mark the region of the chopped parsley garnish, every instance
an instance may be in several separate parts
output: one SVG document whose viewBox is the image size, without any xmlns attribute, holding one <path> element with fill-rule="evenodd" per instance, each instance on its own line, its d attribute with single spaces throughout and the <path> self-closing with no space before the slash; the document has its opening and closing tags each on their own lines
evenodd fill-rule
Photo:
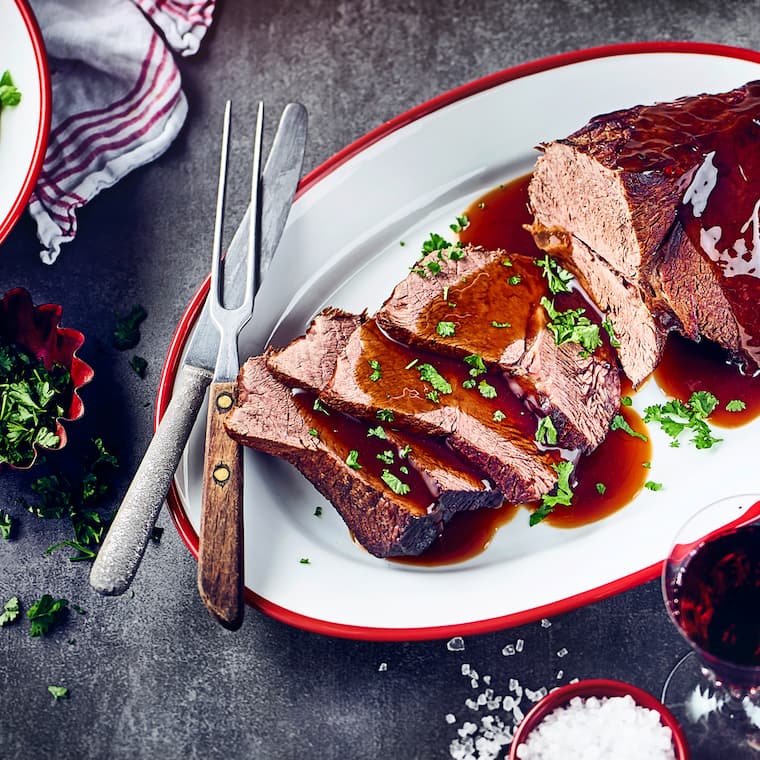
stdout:
<svg viewBox="0 0 760 760">
<path fill-rule="evenodd" d="M 379 361 L 371 358 L 368 362 L 372 371 L 369 377 L 370 381 L 375 382 L 379 381 L 382 377 L 382 373 L 381 366 Z"/>
<path fill-rule="evenodd" d="M 642 463 L 642 467 L 646 468 L 647 469 L 651 469 L 651 465 L 652 466 L 650 461 L 646 461 Z"/>
<path fill-rule="evenodd" d="M 422 243 L 422 253 L 425 254 L 431 253 L 437 251 L 442 251 L 451 247 L 451 243 L 441 236 L 435 233 L 430 233 L 429 238 Z"/>
<path fill-rule="evenodd" d="M 303 557 L 299 559 L 299 563 L 302 564 L 307 565 L 305 564 L 310 564 L 310 559 L 306 557 Z"/>
<path fill-rule="evenodd" d="M 508 258 L 504 258 L 501 262 L 503 266 L 508 267 L 512 267 L 513 265 L 512 261 Z"/>
<path fill-rule="evenodd" d="M 610 425 L 610 430 L 621 430 L 629 435 L 640 439 L 646 442 L 648 440 L 647 436 L 634 430 L 621 414 L 617 414 L 613 418 Z"/>
<path fill-rule="evenodd" d="M 376 437 L 384 440 L 387 439 L 387 434 L 382 426 L 379 425 L 373 428 L 369 428 L 367 432 L 367 437 Z"/>
<path fill-rule="evenodd" d="M 491 323 L 492 327 L 497 328 L 509 328 L 512 326 L 511 323 L 507 322 L 501 322 L 493 320 Z"/>
<path fill-rule="evenodd" d="M 429 261 L 424 264 L 430 272 L 434 275 L 438 275 L 442 270 L 441 264 L 438 261 L 432 260 Z"/>
<path fill-rule="evenodd" d="M 629 396 L 625 396 L 621 397 L 621 405 L 631 407 L 633 402 L 631 397 Z"/>
<path fill-rule="evenodd" d="M 325 406 L 324 406 L 319 398 L 315 398 L 313 406 L 313 410 L 320 412 L 328 416 L 331 414 Z"/>
<path fill-rule="evenodd" d="M 605 484 L 601 482 L 597 482 L 596 484 L 596 488 L 597 492 L 601 495 L 604 495 L 606 491 L 606 486 Z"/>
<path fill-rule="evenodd" d="M 663 484 L 658 482 L 650 481 L 645 481 L 644 487 L 652 491 L 658 491 L 663 488 Z"/>
<path fill-rule="evenodd" d="M 130 361 L 130 365 L 137 375 L 142 378 L 145 378 L 148 364 L 146 360 L 142 356 L 134 355 Z"/>
<path fill-rule="evenodd" d="M 439 321 L 436 327 L 436 333 L 443 337 L 450 337 L 454 336 L 456 327 L 454 322 L 446 321 Z"/>
<path fill-rule="evenodd" d="M 480 374 L 484 374 L 486 371 L 486 367 L 483 358 L 477 354 L 471 354 L 463 358 L 463 361 L 471 367 L 469 373 L 472 377 L 476 377 Z"/>
<path fill-rule="evenodd" d="M 62 622 L 65 611 L 68 606 L 68 601 L 64 598 L 54 599 L 50 594 L 45 594 L 40 598 L 27 610 L 26 616 L 31 621 L 30 632 L 30 637 L 38 637 L 44 635 Z"/>
<path fill-rule="evenodd" d="M 679 436 L 685 431 L 692 431 L 691 441 L 697 449 L 706 449 L 723 440 L 713 436 L 710 428 L 705 420 L 717 406 L 718 400 L 714 395 L 706 391 L 694 391 L 687 402 L 676 399 L 671 400 L 663 404 L 652 405 L 645 409 L 644 422 L 657 422 L 665 433 L 672 439 L 671 446 L 677 448 L 680 444 Z"/>
<path fill-rule="evenodd" d="M 72 384 L 70 372 L 60 364 L 54 364 L 48 371 L 43 363 L 23 348 L 0 337 L 0 462 L 22 467 L 30 465 L 34 459 L 36 444 L 52 449 L 61 442 L 57 431 L 57 419 L 64 415 L 72 394 Z"/>
<path fill-rule="evenodd" d="M 381 409 L 376 412 L 376 418 L 382 421 L 387 422 L 392 422 L 394 419 L 394 415 L 392 410 L 386 409 Z"/>
<path fill-rule="evenodd" d="M 511 285 L 518 285 L 521 281 L 521 276 L 519 275 L 513 275 L 508 279 L 508 283 Z"/>
<path fill-rule="evenodd" d="M 602 322 L 602 326 L 608 334 L 611 346 L 617 348 L 621 345 L 615 334 L 614 326 L 612 322 L 609 318 L 605 318 Z"/>
<path fill-rule="evenodd" d="M 465 389 L 472 389 L 476 387 L 476 381 L 474 378 L 470 378 L 463 381 L 462 382 L 462 387 Z"/>
<path fill-rule="evenodd" d="M 394 463 L 395 459 L 394 452 L 391 450 L 386 450 L 377 454 L 376 458 L 386 464 L 391 465 Z"/>
<path fill-rule="evenodd" d="M 405 369 L 410 369 L 417 365 L 419 361 L 420 360 L 416 358 L 411 361 L 405 366 Z"/>
<path fill-rule="evenodd" d="M 456 217 L 455 223 L 450 224 L 449 227 L 453 232 L 458 233 L 464 231 L 469 225 L 469 218 L 465 215 L 461 215 Z"/>
<path fill-rule="evenodd" d="M 406 459 L 412 452 L 412 447 L 408 444 L 402 448 L 398 451 L 399 459 Z"/>
<path fill-rule="evenodd" d="M 485 398 L 490 399 L 496 398 L 498 394 L 495 388 L 484 380 L 481 380 L 478 384 L 478 390 L 481 395 Z"/>
<path fill-rule="evenodd" d="M 21 100 L 22 94 L 14 84 L 9 70 L 5 70 L 0 77 L 0 110 L 4 107 L 10 107 L 17 106 Z"/>
<path fill-rule="evenodd" d="M 314 428 L 310 428 L 308 432 L 309 435 L 313 437 L 318 438 L 320 437 L 320 434 L 318 430 Z"/>
<path fill-rule="evenodd" d="M 493 420 L 497 422 L 500 422 L 506 419 L 506 415 L 503 411 L 499 410 L 495 410 L 493 414 Z"/>
<path fill-rule="evenodd" d="M 725 407 L 726 411 L 731 412 L 738 412 L 743 411 L 746 407 L 746 403 L 741 400 L 734 399 L 728 402 Z"/>
<path fill-rule="evenodd" d="M 133 306 L 129 313 L 119 318 L 113 332 L 112 338 L 113 346 L 119 350 L 127 350 L 135 347 L 140 342 L 140 335 L 139 328 L 141 324 L 147 317 L 147 313 L 141 305 L 138 304 Z"/>
<path fill-rule="evenodd" d="M 399 495 L 404 495 L 409 493 L 411 489 L 409 485 L 403 482 L 395 475 L 387 469 L 383 469 L 381 476 L 381 478 L 393 492 Z"/>
<path fill-rule="evenodd" d="M 5 540 L 9 540 L 13 534 L 15 521 L 12 517 L 1 509 L 0 510 L 0 535 Z"/>
<path fill-rule="evenodd" d="M 313 515 L 317 517 L 321 517 L 323 512 L 322 506 L 318 505 L 315 508 Z"/>
<path fill-rule="evenodd" d="M 448 394 L 452 394 L 452 387 L 430 363 L 423 363 L 416 366 L 420 373 L 420 379 L 424 382 L 430 383 L 435 391 L 439 393 Z"/>
<path fill-rule="evenodd" d="M 568 309 L 563 312 L 558 312 L 551 301 L 543 296 L 540 301 L 551 321 L 546 325 L 554 335 L 556 344 L 560 345 L 569 342 L 579 343 L 588 353 L 592 352 L 602 344 L 599 332 L 599 326 L 584 316 L 585 309 L 581 308 L 575 309 Z"/>
<path fill-rule="evenodd" d="M 0 613 L 0 627 L 4 626 L 16 620 L 20 613 L 20 606 L 18 596 L 13 596 L 4 604 L 2 613 Z"/>
<path fill-rule="evenodd" d="M 558 473 L 558 481 L 555 494 L 547 494 L 543 496 L 541 504 L 530 516 L 529 524 L 532 526 L 540 522 L 553 512 L 556 505 L 570 506 L 572 500 L 573 494 L 570 484 L 570 476 L 573 471 L 573 466 L 571 462 L 564 460 L 551 466 Z"/>
<path fill-rule="evenodd" d="M 572 274 L 560 266 L 558 262 L 546 253 L 543 259 L 536 259 L 535 264 L 542 269 L 542 277 L 546 278 L 549 290 L 553 295 L 562 292 L 569 292 L 570 288 L 566 285 L 574 278 Z"/>
<path fill-rule="evenodd" d="M 55 701 L 57 701 L 67 697 L 68 695 L 68 688 L 64 686 L 59 686 L 51 685 L 47 687 L 48 692 L 52 695 Z"/>
<path fill-rule="evenodd" d="M 552 420 L 549 416 L 545 416 L 540 421 L 536 430 L 535 439 L 538 443 L 545 445 L 556 445 L 558 440 L 558 434 Z"/>
<path fill-rule="evenodd" d="M 351 449 L 349 453 L 344 462 L 351 468 L 357 470 L 362 468 L 358 461 L 359 454 L 357 450 Z"/>
</svg>

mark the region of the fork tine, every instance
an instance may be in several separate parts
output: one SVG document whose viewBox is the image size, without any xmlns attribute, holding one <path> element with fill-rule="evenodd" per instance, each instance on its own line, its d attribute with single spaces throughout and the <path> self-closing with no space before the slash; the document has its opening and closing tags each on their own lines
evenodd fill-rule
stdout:
<svg viewBox="0 0 760 760">
<path fill-rule="evenodd" d="M 231 113 L 231 104 L 229 100 L 225 104 L 220 163 L 215 220 L 212 249 L 212 265 L 210 294 L 213 305 L 221 304 L 221 290 L 220 273 L 223 227 L 225 206 L 226 184 L 226 175 L 229 151 L 229 140 Z"/>
<path fill-rule="evenodd" d="M 264 109 L 263 102 L 259 102 L 254 137 L 252 174 L 251 182 L 250 217 L 247 259 L 246 288 L 243 302 L 250 309 L 254 294 L 258 288 L 260 275 L 260 262 L 259 258 L 260 248 L 258 244 L 260 229 L 260 210 L 259 195 L 261 171 Z"/>
</svg>

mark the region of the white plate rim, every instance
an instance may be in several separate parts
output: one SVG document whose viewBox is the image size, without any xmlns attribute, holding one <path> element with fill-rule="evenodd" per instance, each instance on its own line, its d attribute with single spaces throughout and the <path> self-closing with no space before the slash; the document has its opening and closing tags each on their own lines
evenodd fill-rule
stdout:
<svg viewBox="0 0 760 760">
<path fill-rule="evenodd" d="M 495 616 L 436 625 L 391 626 L 354 624 L 346 621 L 324 619 L 291 609 L 246 588 L 246 601 L 274 618 L 300 628 L 327 635 L 366 640 L 419 640 L 489 632 L 559 614 L 627 590 L 657 577 L 662 563 L 658 560 L 613 580 L 563 596 L 546 603 Z M 423 117 L 460 100 L 513 80 L 557 68 L 607 57 L 661 53 L 719 56 L 760 64 L 760 53 L 747 49 L 710 43 L 690 42 L 637 42 L 592 48 L 551 56 L 500 71 L 449 91 L 406 112 L 375 129 L 337 153 L 306 176 L 300 184 L 297 199 L 304 197 L 314 186 L 377 142 Z M 155 426 L 159 422 L 169 402 L 184 348 L 208 292 L 209 282 L 207 278 L 189 303 L 175 331 L 161 375 L 156 403 Z M 172 519 L 181 537 L 193 555 L 197 557 L 198 539 L 196 530 L 188 517 L 178 487 L 174 482 L 167 499 Z"/>
</svg>

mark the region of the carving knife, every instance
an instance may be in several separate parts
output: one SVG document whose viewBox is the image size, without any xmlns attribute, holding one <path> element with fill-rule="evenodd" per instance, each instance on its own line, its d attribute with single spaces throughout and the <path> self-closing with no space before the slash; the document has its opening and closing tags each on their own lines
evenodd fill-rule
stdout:
<svg viewBox="0 0 760 760">
<path fill-rule="evenodd" d="M 220 340 L 219 332 L 211 319 L 207 302 L 198 319 L 179 372 L 175 390 L 141 463 L 111 525 L 91 569 L 90 584 L 99 594 L 120 595 L 128 588 L 138 568 L 192 428 L 199 413 L 213 376 Z M 300 103 L 290 103 L 284 110 L 261 179 L 261 229 L 259 263 L 259 277 L 263 276 L 276 251 L 301 174 L 306 142 L 308 119 L 306 109 Z M 231 242 L 225 258 L 225 267 L 230 303 L 239 301 L 245 286 L 245 267 L 251 211 L 249 207 Z"/>
</svg>

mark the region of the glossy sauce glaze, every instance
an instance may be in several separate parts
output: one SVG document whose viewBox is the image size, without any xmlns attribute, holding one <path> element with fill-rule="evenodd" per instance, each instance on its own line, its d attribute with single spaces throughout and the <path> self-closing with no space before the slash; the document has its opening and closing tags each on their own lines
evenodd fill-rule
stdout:
<svg viewBox="0 0 760 760">
<path fill-rule="evenodd" d="M 573 503 L 569 508 L 559 506 L 544 521 L 558 528 L 571 528 L 595 522 L 619 510 L 633 499 L 649 478 L 648 464 L 651 457 L 651 443 L 617 429 L 591 454 L 580 458 L 577 467 Z M 490 250 L 502 248 L 507 251 L 534 257 L 544 257 L 524 227 L 531 222 L 527 199 L 528 175 L 495 188 L 472 204 L 465 212 L 470 224 L 458 235 L 463 242 L 482 246 Z M 415 565 L 434 566 L 460 562 L 480 554 L 489 544 L 498 530 L 514 518 L 527 520 L 527 512 L 518 505 L 507 504 L 499 509 L 457 514 L 447 526 L 442 537 L 422 556 L 392 560 Z M 633 430 L 648 438 L 646 429 L 639 415 L 629 406 L 620 411 Z M 452 289 L 449 292 L 450 300 L 458 305 L 468 299 Z M 526 296 L 535 298 L 532 285 L 525 289 Z M 564 296 L 575 304 L 578 294 Z M 531 509 L 537 505 L 523 505 Z M 613 469 L 610 462 L 617 463 Z"/>
<path fill-rule="evenodd" d="M 614 165 L 623 170 L 646 174 L 658 171 L 678 178 L 682 201 L 678 207 L 678 218 L 694 248 L 709 258 L 742 331 L 741 338 L 744 352 L 760 365 L 760 321 L 756 317 L 760 294 L 760 150 L 760 81 L 754 81 L 729 93 L 678 99 L 673 102 L 639 107 L 626 112 L 625 123 L 631 126 L 627 138 L 615 147 Z M 615 120 L 615 113 L 596 119 L 602 124 Z"/>
</svg>

